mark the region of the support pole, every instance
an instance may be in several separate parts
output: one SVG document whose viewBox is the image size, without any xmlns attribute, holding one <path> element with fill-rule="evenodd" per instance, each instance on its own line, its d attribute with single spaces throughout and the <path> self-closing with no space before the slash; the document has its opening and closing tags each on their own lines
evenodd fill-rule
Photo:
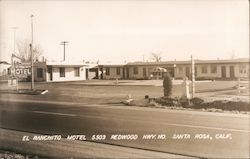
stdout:
<svg viewBox="0 0 250 159">
<path fill-rule="evenodd" d="M 29 16 L 31 17 L 31 42 L 30 46 L 31 58 L 31 90 L 32 90 L 36 89 L 34 87 L 34 75 L 33 60 L 33 19 L 34 15 Z"/>
<path fill-rule="evenodd" d="M 192 98 L 194 98 L 195 94 L 195 63 L 193 58 L 191 54 L 191 58 L 192 70 Z"/>
</svg>

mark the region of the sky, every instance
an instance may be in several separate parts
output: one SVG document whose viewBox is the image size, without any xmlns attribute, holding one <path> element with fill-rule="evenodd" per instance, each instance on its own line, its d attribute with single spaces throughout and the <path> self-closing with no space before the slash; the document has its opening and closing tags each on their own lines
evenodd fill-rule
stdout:
<svg viewBox="0 0 250 159">
<path fill-rule="evenodd" d="M 36 0 L 0 0 L 0 59 L 10 62 L 10 57 L 14 50 L 14 38 L 15 44 L 25 40 L 31 41 L 31 20 L 30 15 L 33 14 L 34 44 L 40 45 L 44 57 L 49 60 L 58 61 L 63 60 L 63 46 L 59 44 L 62 41 L 68 41 L 66 48 L 66 61 L 96 61 L 118 63 L 137 61 L 145 61 L 150 60 L 152 53 L 161 54 L 163 61 L 174 60 L 189 60 L 191 55 L 196 59 L 228 59 L 233 57 L 238 58 L 249 57 L 249 4 L 248 0 L 142 0 L 120 0 L 116 1 L 112 0 L 77 0 L 73 1 L 65 0 L 46 0 L 42 1 Z M 15 37 L 13 27 L 17 27 Z M 17 48 L 14 53 L 18 54 Z"/>
</svg>

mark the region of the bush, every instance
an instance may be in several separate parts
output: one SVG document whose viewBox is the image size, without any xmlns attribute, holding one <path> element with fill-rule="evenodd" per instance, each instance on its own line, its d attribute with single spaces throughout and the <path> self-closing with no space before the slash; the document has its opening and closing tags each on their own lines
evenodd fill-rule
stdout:
<svg viewBox="0 0 250 159">
<path fill-rule="evenodd" d="M 171 96 L 172 90 L 172 81 L 170 76 L 168 72 L 166 72 L 164 76 L 163 84 L 164 90 L 164 97 L 168 97 Z"/>
<path fill-rule="evenodd" d="M 193 104 L 191 105 L 199 105 L 203 103 L 205 101 L 203 99 L 196 97 L 194 98 L 193 98 L 189 101 Z"/>
</svg>

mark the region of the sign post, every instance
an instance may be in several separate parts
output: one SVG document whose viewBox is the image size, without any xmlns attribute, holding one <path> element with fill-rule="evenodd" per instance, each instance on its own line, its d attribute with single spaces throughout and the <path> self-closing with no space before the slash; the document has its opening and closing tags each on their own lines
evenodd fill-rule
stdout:
<svg viewBox="0 0 250 159">
<path fill-rule="evenodd" d="M 194 98 L 195 94 L 195 63 L 193 58 L 191 54 L 191 58 L 192 70 L 192 98 Z"/>
</svg>

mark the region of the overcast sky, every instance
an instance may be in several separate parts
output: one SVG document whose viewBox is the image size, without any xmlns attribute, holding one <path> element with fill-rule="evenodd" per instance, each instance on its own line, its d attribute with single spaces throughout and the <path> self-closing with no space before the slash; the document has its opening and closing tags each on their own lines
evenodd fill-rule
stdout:
<svg viewBox="0 0 250 159">
<path fill-rule="evenodd" d="M 13 51 L 14 43 L 14 35 L 12 27 L 19 27 L 16 31 L 16 42 L 26 39 L 31 40 L 31 22 L 30 15 L 34 13 L 34 43 L 38 44 L 42 47 L 44 56 L 49 60 L 54 60 L 59 61 L 63 59 L 63 46 L 58 44 L 62 41 L 70 41 L 66 48 L 66 60 L 84 60 L 108 62 L 140 61 L 149 59 L 152 52 L 157 53 L 162 53 L 163 60 L 189 60 L 191 54 L 197 59 L 225 59 L 230 58 L 234 53 L 238 58 L 245 57 L 249 57 L 249 5 L 248 0 L 160 0 L 121 0 L 117 1 L 111 0 L 97 0 L 93 1 L 81 0 L 76 1 L 58 0 L 33 1 L 29 0 L 17 0 L 19 1 L 2 0 L 0 3 L 1 18 L 0 29 L 0 38 L 1 60 L 5 60 L 10 61 L 10 57 Z"/>
</svg>

